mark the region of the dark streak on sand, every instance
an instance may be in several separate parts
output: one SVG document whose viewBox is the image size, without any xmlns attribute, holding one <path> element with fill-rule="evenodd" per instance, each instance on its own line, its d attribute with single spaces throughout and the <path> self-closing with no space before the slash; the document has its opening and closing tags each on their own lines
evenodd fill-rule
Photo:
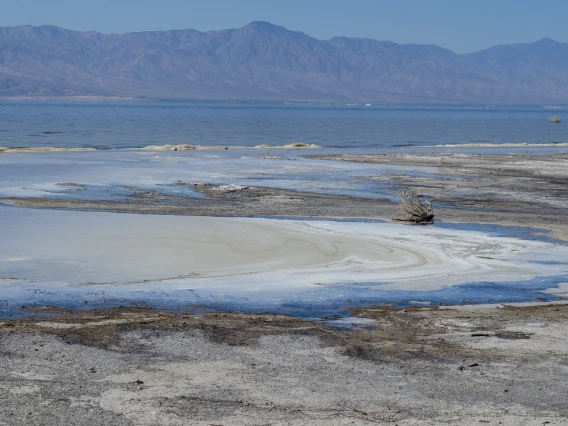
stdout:
<svg viewBox="0 0 568 426">
<path fill-rule="evenodd" d="M 371 218 L 388 217 L 395 214 L 396 206 L 385 201 L 314 193 L 298 192 L 290 190 L 259 187 L 249 187 L 244 191 L 226 193 L 212 190 L 213 186 L 206 186 L 195 189 L 209 196 L 205 198 L 166 194 L 155 191 L 134 189 L 125 195 L 125 199 L 119 201 L 97 200 L 58 199 L 33 197 L 27 198 L 0 198 L 0 202 L 12 204 L 20 207 L 106 211 L 135 213 L 237 217 L 336 217 L 340 218 L 351 217 Z"/>
</svg>

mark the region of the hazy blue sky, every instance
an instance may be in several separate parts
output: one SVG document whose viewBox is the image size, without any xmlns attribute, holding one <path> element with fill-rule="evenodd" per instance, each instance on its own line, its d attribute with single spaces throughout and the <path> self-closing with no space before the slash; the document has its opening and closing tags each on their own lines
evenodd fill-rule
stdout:
<svg viewBox="0 0 568 426">
<path fill-rule="evenodd" d="M 0 26 L 50 24 L 70 29 L 120 33 L 132 31 L 192 28 L 204 31 L 239 27 L 255 20 L 264 20 L 295 30 L 300 30 L 316 38 L 325 39 L 335 36 L 366 37 L 403 43 L 423 43 L 436 44 L 461 53 L 476 51 L 493 45 L 535 41 L 547 37 L 568 43 L 568 0 L 334 0 L 0 0 Z"/>
</svg>

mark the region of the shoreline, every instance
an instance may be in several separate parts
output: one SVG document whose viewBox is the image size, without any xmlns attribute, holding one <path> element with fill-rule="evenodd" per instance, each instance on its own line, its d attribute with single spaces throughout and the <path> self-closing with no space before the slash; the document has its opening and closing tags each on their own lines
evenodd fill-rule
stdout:
<svg viewBox="0 0 568 426">
<path fill-rule="evenodd" d="M 262 144 L 254 146 L 209 145 L 198 145 L 182 144 L 174 145 L 170 144 L 160 145 L 151 145 L 134 148 L 127 148 L 105 149 L 89 147 L 58 147 L 54 146 L 36 147 L 4 147 L 0 146 L 0 154 L 21 153 L 62 152 L 85 152 L 126 151 L 141 152 L 148 151 L 152 152 L 177 151 L 204 151 L 235 150 L 286 149 L 290 150 L 303 149 L 318 149 L 322 147 L 315 144 L 309 144 L 298 142 L 282 145 L 272 145 Z"/>
<path fill-rule="evenodd" d="M 0 197 L 0 203 L 11 205 L 8 209 L 31 208 L 21 217 L 27 225 L 17 225 L 39 239 L 48 216 L 60 223 L 64 216 L 73 223 L 81 223 L 72 229 L 87 229 L 89 219 L 95 222 L 105 236 L 111 231 L 114 221 L 130 222 L 129 216 L 155 230 L 153 240 L 160 235 L 159 230 L 177 226 L 191 229 L 190 223 L 223 217 L 236 222 L 245 218 L 280 219 L 270 225 L 275 230 L 306 219 L 305 226 L 317 225 L 322 220 L 329 220 L 330 224 L 323 227 L 351 229 L 358 223 L 371 225 L 376 221 L 386 225 L 364 226 L 367 231 L 399 227 L 412 240 L 411 234 L 429 229 L 434 242 L 439 245 L 443 241 L 442 234 L 478 231 L 487 236 L 487 245 L 494 236 L 499 238 L 490 244 L 499 244 L 500 237 L 519 238 L 523 241 L 539 241 L 562 247 L 568 245 L 568 232 L 564 219 L 568 213 L 568 181 L 564 172 L 568 170 L 568 155 L 559 154 L 536 157 L 532 154 L 516 155 L 477 155 L 450 153 L 425 154 L 406 153 L 356 155 L 342 154 L 302 155 L 316 160 L 308 163 L 295 162 L 291 165 L 301 171 L 331 161 L 334 170 L 342 170 L 337 164 L 343 162 L 366 163 L 365 168 L 360 168 L 345 177 L 363 189 L 378 184 L 394 192 L 398 189 L 411 188 L 434 202 L 435 222 L 433 227 L 408 228 L 403 225 L 388 224 L 397 213 L 397 199 L 365 198 L 363 190 L 358 197 L 319 192 L 316 185 L 311 192 L 276 187 L 244 186 L 247 176 L 263 175 L 262 165 L 273 161 L 258 157 L 250 171 L 243 174 L 238 184 L 232 184 L 229 175 L 227 184 L 221 185 L 178 180 L 150 188 L 137 187 L 135 181 L 124 187 L 97 187 L 80 180 L 49 184 L 57 197 Z M 168 280 L 168 288 L 184 279 L 192 279 L 179 288 L 192 288 L 203 277 L 201 269 L 195 271 L 176 255 L 164 257 L 165 265 L 156 265 L 158 273 L 148 273 L 132 278 L 120 278 L 120 274 L 96 278 L 84 276 L 74 278 L 75 283 L 88 282 L 92 285 L 149 282 Z M 46 278 L 42 276 L 8 274 L 17 264 L 5 263 L 6 272 L 4 278 Z M 479 268 L 491 267 L 493 255 L 483 255 L 479 260 Z M 389 165 L 387 171 L 374 174 L 367 164 Z M 543 282 L 537 282 L 533 272 L 526 273 L 525 281 L 534 276 L 534 290 L 543 288 Z M 444 242 L 447 251 L 459 246 L 459 236 L 455 240 Z M 551 279 L 550 288 L 556 287 L 560 279 L 547 272 Z M 112 219 L 96 212 L 125 213 Z M 89 271 L 97 269 L 80 259 L 80 264 Z M 345 297 L 358 299 L 371 296 L 355 293 Z M 19 251 L 29 257 L 34 250 L 22 247 Z M 396 295 L 397 304 L 412 296 Z M 320 287 L 329 280 L 313 278 Z M 548 256 L 536 255 L 544 266 Z M 368 285 L 370 276 L 362 276 L 359 280 Z M 447 297 L 439 293 L 441 303 L 448 303 Z M 386 280 L 381 286 L 390 289 L 391 283 Z M 191 303 L 197 296 L 192 295 L 185 303 Z M 343 275 L 334 281 L 342 282 L 347 278 Z M 108 295 L 117 302 L 124 298 Z M 262 284 L 250 276 L 257 287 Z M 110 262 L 117 267 L 118 257 Z M 171 263 L 174 272 L 166 273 Z M 145 233 L 139 228 L 136 235 L 140 236 Z M 6 219 L 14 214 L 6 210 Z M 492 300 L 480 298 L 481 304 Z M 108 244 L 102 238 L 97 244 Z M 156 257 L 145 252 L 146 258 Z M 510 302 L 520 299 L 500 299 Z M 289 163 L 281 165 L 286 171 Z M 31 213 L 37 209 L 47 212 Z M 459 291 L 468 293 L 465 286 Z M 143 249 L 139 244 L 134 251 Z M 312 181 L 309 174 L 304 179 Z M 89 236 L 86 241 L 96 241 Z M 330 271 L 340 267 L 335 264 Z M 47 299 L 38 303 L 50 303 Z M 220 166 L 224 159 L 218 158 Z M 68 232 L 61 229 L 62 236 Z M 158 306 L 164 302 L 157 299 Z M 530 299 L 528 292 L 524 297 Z"/>
<path fill-rule="evenodd" d="M 512 303 L 433 306 L 416 297 L 412 306 L 371 306 L 336 309 L 316 321 L 305 308 L 304 317 L 262 313 L 212 312 L 196 301 L 189 310 L 153 309 L 143 305 L 96 306 L 90 302 L 75 310 L 30 304 L 21 308 L 26 317 L 0 319 L 0 424 L 55 426 L 63 423 L 98 425 L 233 425 L 282 424 L 303 425 L 356 424 L 437 425 L 441 424 L 568 425 L 568 386 L 565 379 L 568 348 L 568 284 L 561 280 L 549 295 L 553 303 L 538 301 L 517 306 Z M 353 177 L 362 180 L 393 182 L 392 189 L 410 187 L 434 201 L 439 228 L 403 228 L 423 231 L 465 228 L 471 223 L 491 237 L 492 233 L 565 247 L 568 236 L 564 218 L 568 209 L 567 156 L 563 154 L 544 156 L 482 156 L 440 153 L 429 155 L 401 153 L 360 157 L 327 158 L 331 160 L 436 168 L 436 174 L 395 172 Z M 90 185 L 70 179 L 56 187 L 78 196 L 74 198 L 3 197 L 0 202 L 13 205 L 5 208 L 22 216 L 28 234 L 37 235 L 33 209 L 70 210 L 163 214 L 177 224 L 188 216 L 267 217 L 317 220 L 324 218 L 361 218 L 366 222 L 389 220 L 397 213 L 394 200 L 352 197 L 257 186 L 174 183 L 197 193 L 199 197 L 133 186 L 117 199 L 77 199 Z M 551 229 L 550 234 L 529 235 L 535 229 Z M 495 222 L 512 228 L 490 230 Z M 538 296 L 531 281 L 526 294 Z M 327 286 L 315 286 L 326 299 Z M 48 232 L 47 220 L 36 225 Z M 491 291 L 487 286 L 475 291 Z"/>
</svg>

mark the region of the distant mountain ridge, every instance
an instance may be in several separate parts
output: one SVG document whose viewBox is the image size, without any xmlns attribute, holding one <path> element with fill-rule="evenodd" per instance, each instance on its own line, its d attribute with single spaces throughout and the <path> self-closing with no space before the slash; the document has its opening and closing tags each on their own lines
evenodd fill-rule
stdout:
<svg viewBox="0 0 568 426">
<path fill-rule="evenodd" d="M 21 88 L 0 87 L 0 96 L 33 96 L 34 91 L 50 96 L 65 94 L 87 94 L 165 99 L 221 99 L 298 100 L 376 102 L 530 103 L 568 103 L 568 45 L 547 38 L 534 43 L 496 46 L 476 53 L 461 55 L 437 46 L 413 44 L 404 45 L 369 39 L 338 37 L 325 41 L 266 22 L 253 22 L 243 28 L 206 32 L 191 30 L 154 31 L 120 34 L 72 31 L 52 26 L 0 27 L 0 79 L 9 80 Z"/>
</svg>

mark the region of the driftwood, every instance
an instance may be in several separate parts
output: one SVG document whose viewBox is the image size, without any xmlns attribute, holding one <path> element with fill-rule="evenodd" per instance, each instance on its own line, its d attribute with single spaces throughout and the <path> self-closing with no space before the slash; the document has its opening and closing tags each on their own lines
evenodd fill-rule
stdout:
<svg viewBox="0 0 568 426">
<path fill-rule="evenodd" d="M 401 201 L 399 205 L 398 216 L 393 220 L 417 223 L 427 223 L 432 222 L 434 216 L 432 204 L 426 200 L 421 200 L 415 192 L 409 189 L 399 191 L 398 195 Z"/>
</svg>

